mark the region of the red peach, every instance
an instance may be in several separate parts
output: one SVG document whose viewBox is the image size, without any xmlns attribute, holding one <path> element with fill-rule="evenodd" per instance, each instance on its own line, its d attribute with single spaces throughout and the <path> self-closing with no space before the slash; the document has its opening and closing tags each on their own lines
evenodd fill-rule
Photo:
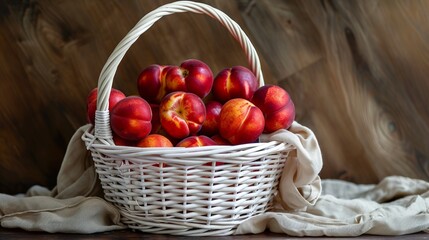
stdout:
<svg viewBox="0 0 429 240">
<path fill-rule="evenodd" d="M 222 104 L 218 102 L 214 101 L 209 101 L 205 104 L 206 112 L 206 118 L 204 122 L 203 123 L 200 133 L 204 135 L 210 136 L 214 135 L 218 133 L 218 125 L 220 113 L 222 106 Z"/>
<path fill-rule="evenodd" d="M 141 147 L 173 147 L 173 145 L 169 139 L 162 135 L 158 134 L 150 134 L 144 138 L 137 143 L 136 146 Z"/>
<path fill-rule="evenodd" d="M 138 142 L 137 142 L 136 146 L 139 147 L 173 147 L 173 145 L 169 139 L 162 135 L 158 134 L 150 134 L 144 138 Z M 167 167 L 168 165 L 164 163 L 156 163 L 152 165 L 156 167 Z"/>
<path fill-rule="evenodd" d="M 217 143 L 210 138 L 206 136 L 202 135 L 198 135 L 200 136 L 191 136 L 184 139 L 177 144 L 176 147 L 195 147 L 208 146 L 217 145 Z M 215 166 L 219 166 L 224 164 L 221 162 L 215 162 Z M 210 162 L 208 162 L 203 165 L 207 166 L 211 166 L 213 164 Z"/>
<path fill-rule="evenodd" d="M 159 105 L 155 104 L 150 104 L 151 109 L 152 113 L 152 121 L 151 119 L 152 128 L 150 133 L 152 134 L 155 133 L 159 133 L 162 127 L 160 122 Z"/>
<path fill-rule="evenodd" d="M 197 136 L 191 136 L 184 139 L 177 144 L 176 147 L 195 147 L 208 146 L 217 145 L 217 143 L 215 141 L 208 137 L 204 135 L 201 135 Z M 218 166 L 223 165 L 223 162 L 214 162 L 215 166 Z M 206 166 L 210 166 L 214 163 L 210 162 L 208 162 L 204 164 Z"/>
<path fill-rule="evenodd" d="M 265 85 L 267 86 L 260 87 L 255 93 L 251 101 L 264 113 L 265 123 L 264 132 L 269 133 L 273 132 L 279 129 L 285 129 L 289 128 L 294 120 L 295 116 L 295 108 L 293 102 L 290 97 L 286 90 L 279 86 L 273 85 Z"/>
<path fill-rule="evenodd" d="M 98 88 L 94 88 L 89 94 L 87 98 L 87 121 L 92 124 L 94 125 L 95 123 L 95 113 L 97 105 L 97 100 Z M 119 90 L 112 88 L 109 97 L 109 111 L 113 110 L 112 109 L 116 104 L 118 102 L 126 97 L 124 93 Z"/>
<path fill-rule="evenodd" d="M 173 137 L 170 135 L 161 127 L 161 128 L 158 132 L 157 134 L 163 135 L 165 137 L 170 140 L 170 141 L 173 145 L 174 146 L 181 140 L 183 139 L 180 139 Z"/>
<path fill-rule="evenodd" d="M 111 112 L 111 128 L 118 136 L 127 140 L 137 141 L 143 138 L 149 134 L 151 130 L 151 124 L 152 114 L 150 106 L 147 101 L 140 97 L 134 96 L 130 96 L 123 99 L 116 104 L 113 108 Z"/>
<path fill-rule="evenodd" d="M 279 129 L 289 129 L 292 124 L 294 120 L 295 116 L 295 109 L 294 105 L 292 101 L 290 101 L 285 107 L 280 110 L 267 115 L 266 116 L 266 124 L 264 132 L 266 133 L 270 133 L 275 131 Z"/>
<path fill-rule="evenodd" d="M 160 118 L 163 129 L 171 136 L 175 138 L 181 139 L 197 133 L 201 128 L 206 116 L 205 106 L 201 98 L 192 93 L 178 91 L 171 93 L 164 97 L 160 105 Z"/>
<path fill-rule="evenodd" d="M 208 137 L 203 135 L 198 135 L 200 136 L 191 136 L 184 139 L 179 142 L 176 146 L 177 147 L 195 147 L 206 146 L 217 145 L 217 143 L 215 141 Z"/>
<path fill-rule="evenodd" d="M 158 104 L 167 93 L 165 83 L 165 77 L 167 72 L 172 66 L 163 66 L 154 64 L 149 66 L 142 70 L 138 77 L 137 83 L 138 91 L 141 97 L 150 103 L 156 103 Z"/>
<path fill-rule="evenodd" d="M 152 130 L 151 130 L 150 134 L 158 134 L 162 135 L 170 140 L 173 144 L 173 146 L 175 142 L 176 144 L 178 140 L 172 137 L 163 129 L 160 121 L 159 106 L 159 105 L 154 104 L 150 104 L 152 112 L 152 118 L 151 122 L 152 126 Z"/>
<path fill-rule="evenodd" d="M 259 137 L 263 131 L 265 123 L 264 115 L 261 110 L 248 100 L 240 98 L 236 98 L 228 101 L 223 106 L 220 114 L 219 127 L 219 131 L 220 135 L 234 145 L 255 142 Z"/>
<path fill-rule="evenodd" d="M 248 69 L 244 67 L 240 66 L 235 66 L 233 67 L 224 69 L 216 75 L 213 85 L 213 94 L 215 98 L 219 101 L 223 103 L 231 99 L 236 98 L 242 98 L 248 100 L 250 100 L 258 87 L 258 82 L 254 74 Z"/>
<path fill-rule="evenodd" d="M 128 140 L 122 138 L 117 135 L 118 134 L 113 133 L 113 140 L 116 146 L 135 146 L 137 142 Z"/>
<path fill-rule="evenodd" d="M 232 145 L 229 142 L 218 134 L 214 135 L 210 138 L 213 140 L 219 145 Z"/>
<path fill-rule="evenodd" d="M 166 88 L 167 92 L 181 91 L 193 93 L 202 98 L 208 95 L 211 90 L 213 83 L 213 74 L 210 68 L 203 62 L 199 60 L 193 59 L 189 59 L 181 63 L 180 68 L 179 66 L 175 66 L 169 69 L 165 77 L 166 84 Z"/>
</svg>

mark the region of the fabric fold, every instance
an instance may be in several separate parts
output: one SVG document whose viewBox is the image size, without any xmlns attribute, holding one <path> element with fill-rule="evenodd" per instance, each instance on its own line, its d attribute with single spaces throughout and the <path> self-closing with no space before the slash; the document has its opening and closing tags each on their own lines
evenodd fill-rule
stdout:
<svg viewBox="0 0 429 240">
<path fill-rule="evenodd" d="M 82 196 L 66 199 L 57 199 L 46 196 L 20 197 L 16 197 L 0 194 L 0 204 L 1 214 L 0 219 L 1 227 L 10 228 L 19 228 L 29 231 L 43 231 L 53 233 L 61 232 L 64 233 L 91 233 L 100 232 L 123 229 L 124 227 L 120 222 L 120 216 L 118 211 L 104 200 L 97 197 L 82 197 Z"/>
<path fill-rule="evenodd" d="M 286 209 L 303 210 L 307 207 L 313 205 L 319 197 L 322 189 L 321 182 L 319 174 L 323 166 L 322 156 L 320 148 L 314 133 L 308 128 L 295 121 L 288 130 L 282 129 L 270 134 L 265 134 L 261 137 L 261 141 L 274 141 L 286 142 L 294 146 L 296 149 L 290 152 L 283 171 L 279 185 L 280 204 Z"/>
<path fill-rule="evenodd" d="M 429 232 L 429 183 L 421 180 L 397 176 L 390 176 L 382 180 L 378 185 L 361 185 L 339 180 L 328 180 L 322 181 L 323 189 L 322 195 L 314 205 L 307 207 L 306 211 L 289 211 L 277 208 L 277 212 L 269 212 L 252 218 L 242 223 L 237 230 L 236 234 L 259 233 L 268 229 L 273 232 L 284 233 L 293 236 L 333 236 L 337 237 L 352 236 L 359 236 L 364 234 L 383 235 L 404 235 L 424 231 Z"/>
<path fill-rule="evenodd" d="M 44 187 L 40 186 L 34 186 L 28 190 L 26 194 L 21 194 L 14 196 L 4 194 L 0 194 L 0 223 L 1 227 L 10 228 L 19 228 L 30 231 L 38 231 L 72 233 L 91 233 L 115 230 L 126 228 L 120 221 L 120 213 L 115 207 L 102 198 L 102 191 L 91 159 L 81 139 L 82 134 L 92 125 L 86 125 L 79 128 L 72 137 L 68 145 L 57 179 L 57 186 L 51 191 Z"/>
</svg>

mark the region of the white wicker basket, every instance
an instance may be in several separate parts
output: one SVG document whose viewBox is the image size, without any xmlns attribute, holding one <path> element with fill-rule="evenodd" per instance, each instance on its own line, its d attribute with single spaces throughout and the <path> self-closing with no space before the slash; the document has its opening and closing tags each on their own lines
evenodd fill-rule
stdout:
<svg viewBox="0 0 429 240">
<path fill-rule="evenodd" d="M 113 143 L 109 120 L 108 100 L 116 70 L 126 52 L 139 36 L 163 16 L 181 12 L 189 12 L 205 14 L 219 21 L 234 37 L 241 45 L 248 59 L 250 67 L 257 77 L 261 86 L 264 84 L 259 61 L 256 51 L 242 29 L 224 13 L 206 4 L 186 1 L 180 1 L 164 5 L 145 15 L 117 46 L 102 69 L 98 83 L 98 94 L 95 127 L 85 133 L 82 137 L 91 153 L 107 200 L 114 204 L 120 211 L 123 222 L 131 228 L 147 232 L 163 234 L 198 236 L 231 235 L 242 221 L 266 211 L 271 205 L 272 200 L 277 191 L 278 182 L 288 154 L 293 146 L 277 141 L 229 146 L 211 146 L 191 148 L 144 148 L 117 146 Z M 215 162 L 225 163 L 216 167 Z"/>
</svg>

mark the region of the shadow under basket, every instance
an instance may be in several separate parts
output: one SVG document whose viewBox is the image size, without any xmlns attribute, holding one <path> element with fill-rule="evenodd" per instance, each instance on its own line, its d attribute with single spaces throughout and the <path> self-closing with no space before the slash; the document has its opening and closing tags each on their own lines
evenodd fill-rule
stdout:
<svg viewBox="0 0 429 240">
<path fill-rule="evenodd" d="M 113 143 L 109 120 L 108 101 L 115 72 L 123 56 L 137 38 L 163 16 L 178 12 L 190 12 L 208 15 L 223 24 L 240 44 L 246 55 L 251 69 L 259 81 L 260 86 L 264 85 L 259 59 L 250 41 L 238 25 L 222 12 L 206 4 L 186 1 L 177 1 L 157 8 L 142 18 L 117 46 L 102 69 L 98 83 L 97 108 L 94 127 L 85 132 L 82 137 L 92 156 L 106 199 L 119 209 L 122 217 L 121 221 L 130 228 L 150 233 L 193 236 L 216 236 L 233 234 L 240 223 L 269 209 L 277 192 L 279 180 L 289 153 L 293 148 L 290 144 L 276 141 L 231 145 L 208 146 L 189 148 L 174 147 L 166 148 L 145 148 L 117 146 Z"/>
</svg>

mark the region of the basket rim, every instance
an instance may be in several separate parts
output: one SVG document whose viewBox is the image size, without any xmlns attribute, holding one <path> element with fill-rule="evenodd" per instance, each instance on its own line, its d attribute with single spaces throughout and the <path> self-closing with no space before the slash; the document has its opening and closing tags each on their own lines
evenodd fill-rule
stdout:
<svg viewBox="0 0 429 240">
<path fill-rule="evenodd" d="M 87 148 L 108 156 L 119 156 L 122 158 L 127 159 L 131 158 L 138 162 L 138 158 L 153 156 L 158 156 L 167 159 L 193 159 L 204 162 L 213 161 L 208 159 L 217 159 L 220 161 L 227 159 L 235 158 L 238 161 L 252 161 L 271 154 L 276 154 L 280 152 L 290 151 L 295 148 L 292 144 L 273 140 L 274 141 L 229 145 L 218 145 L 195 147 L 190 148 L 180 147 L 151 147 L 123 146 L 116 145 L 109 141 L 104 142 L 96 141 L 96 137 L 93 133 L 93 128 L 88 128 L 82 135 L 82 139 L 85 143 Z"/>
</svg>

